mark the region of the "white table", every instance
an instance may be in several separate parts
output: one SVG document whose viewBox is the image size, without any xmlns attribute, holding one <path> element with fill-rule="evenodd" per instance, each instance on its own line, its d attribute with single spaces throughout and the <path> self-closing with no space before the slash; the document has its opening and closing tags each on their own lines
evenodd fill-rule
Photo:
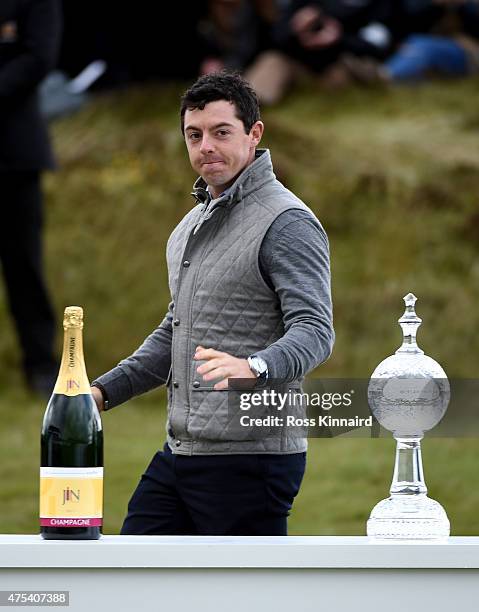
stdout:
<svg viewBox="0 0 479 612">
<path fill-rule="evenodd" d="M 373 541 L 365 537 L 266 537 L 104 536 L 98 541 L 43 541 L 39 535 L 0 535 L 0 591 L 70 591 L 70 610 L 77 612 L 141 611 L 236 612 L 292 612 L 360 610 L 390 612 L 410 610 L 429 610 L 453 612 L 476 610 L 479 606 L 479 537 L 453 537 L 441 542 L 397 541 Z"/>
</svg>

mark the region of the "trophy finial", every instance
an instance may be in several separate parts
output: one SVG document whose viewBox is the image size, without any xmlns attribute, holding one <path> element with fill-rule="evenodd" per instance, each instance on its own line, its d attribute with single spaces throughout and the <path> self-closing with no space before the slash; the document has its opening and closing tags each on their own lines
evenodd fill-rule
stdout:
<svg viewBox="0 0 479 612">
<path fill-rule="evenodd" d="M 406 307 L 411 307 L 414 311 L 414 307 L 416 300 L 417 302 L 417 297 L 412 293 L 408 293 L 407 295 L 403 297 Z"/>
<path fill-rule="evenodd" d="M 396 353 L 408 353 L 425 354 L 418 346 L 416 342 L 416 336 L 418 327 L 422 324 L 422 319 L 418 317 L 415 311 L 415 305 L 417 298 L 413 293 L 409 293 L 403 298 L 406 306 L 403 316 L 398 320 L 403 332 L 403 343 Z"/>
</svg>

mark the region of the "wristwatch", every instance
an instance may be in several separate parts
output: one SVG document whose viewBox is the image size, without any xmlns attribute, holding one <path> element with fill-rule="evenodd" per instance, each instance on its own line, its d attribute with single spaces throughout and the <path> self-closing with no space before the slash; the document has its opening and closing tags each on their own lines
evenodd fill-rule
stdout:
<svg viewBox="0 0 479 612">
<path fill-rule="evenodd" d="M 103 411 L 108 411 L 110 408 L 108 398 L 106 392 L 106 391 L 103 386 L 99 383 L 95 381 L 91 385 L 91 386 L 99 389 L 102 395 L 103 399 Z"/>
<path fill-rule="evenodd" d="M 260 381 L 266 381 L 268 378 L 268 366 L 266 362 L 260 357 L 253 355 L 248 357 L 247 361 L 249 366 L 251 370 L 256 376 Z"/>
</svg>

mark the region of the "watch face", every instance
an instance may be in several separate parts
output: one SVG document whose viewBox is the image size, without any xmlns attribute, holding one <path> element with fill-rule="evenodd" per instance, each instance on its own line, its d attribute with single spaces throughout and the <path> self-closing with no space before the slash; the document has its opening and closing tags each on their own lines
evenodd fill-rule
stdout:
<svg viewBox="0 0 479 612">
<path fill-rule="evenodd" d="M 258 378 L 259 374 L 256 361 L 256 359 L 255 358 L 249 357 L 248 360 L 248 364 L 250 368 L 250 369 Z"/>
<path fill-rule="evenodd" d="M 268 369 L 266 363 L 260 358 L 255 357 L 251 357 L 248 361 L 251 369 L 255 373 L 257 377 L 264 376 L 266 375 Z"/>
</svg>

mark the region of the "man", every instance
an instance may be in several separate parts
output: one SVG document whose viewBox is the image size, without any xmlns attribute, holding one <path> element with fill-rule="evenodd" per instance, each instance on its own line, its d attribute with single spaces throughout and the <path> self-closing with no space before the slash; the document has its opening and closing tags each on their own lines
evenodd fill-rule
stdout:
<svg viewBox="0 0 479 612">
<path fill-rule="evenodd" d="M 60 43 L 61 23 L 59 0 L 1 0 L 0 5 L 0 194 L 2 219 L 0 223 L 0 261 L 5 279 L 10 308 L 16 327 L 22 351 L 24 373 L 29 387 L 47 397 L 51 393 L 57 372 L 57 365 L 54 353 L 54 315 L 43 277 L 41 236 L 43 209 L 40 172 L 54 167 L 46 127 L 38 109 L 37 86 L 55 65 Z"/>
<path fill-rule="evenodd" d="M 287 389 L 297 388 L 302 376 L 330 356 L 333 340 L 327 236 L 312 212 L 274 177 L 269 151 L 256 149 L 264 131 L 254 90 L 238 75 L 222 73 L 203 76 L 182 96 L 181 125 L 192 166 L 200 175 L 193 192 L 198 202 L 173 231 L 168 241 L 167 258 L 172 302 L 163 321 L 134 354 L 93 383 L 93 393 L 101 410 L 107 400 L 109 408 L 166 382 L 168 389 L 167 443 L 163 451 L 156 454 L 132 497 L 122 534 L 287 535 L 287 518 L 304 473 L 306 440 L 283 432 L 267 438 L 260 429 L 235 430 L 228 405 L 228 378 L 285 380 Z"/>
<path fill-rule="evenodd" d="M 433 76 L 441 77 L 462 78 L 479 73 L 479 5 L 477 0 L 402 0 L 400 25 L 404 38 L 403 42 L 384 63 L 356 58 L 347 58 L 346 63 L 352 75 L 360 82 L 367 84 L 392 84 L 415 82 Z"/>
<path fill-rule="evenodd" d="M 397 0 L 285 0 L 280 3 L 279 16 L 272 29 L 273 48 L 260 55 L 256 61 L 248 70 L 248 78 L 255 88 L 262 102 L 270 104 L 277 103 L 301 74 L 311 72 L 319 76 L 320 81 L 327 87 L 342 87 L 351 82 L 349 67 L 344 65 L 344 57 L 370 57 L 384 59 L 393 48 L 396 35 L 394 26 L 397 18 Z"/>
</svg>

